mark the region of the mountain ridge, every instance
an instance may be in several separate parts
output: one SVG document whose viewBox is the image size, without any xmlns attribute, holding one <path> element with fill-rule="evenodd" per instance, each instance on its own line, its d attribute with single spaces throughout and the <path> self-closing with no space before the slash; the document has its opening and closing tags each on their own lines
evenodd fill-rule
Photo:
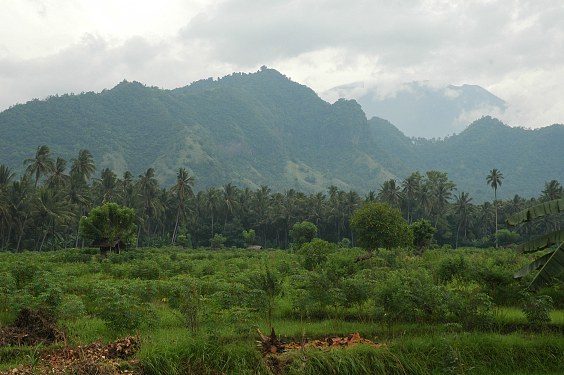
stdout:
<svg viewBox="0 0 564 375">
<path fill-rule="evenodd" d="M 178 167 L 187 167 L 196 178 L 196 190 L 230 183 L 255 188 L 265 184 L 279 190 L 292 188 L 308 192 L 325 190 L 330 184 L 342 189 L 363 192 L 375 190 L 387 179 L 403 179 L 412 172 L 436 169 L 446 171 L 459 188 L 485 200 L 490 193 L 484 179 L 490 169 L 499 168 L 507 178 L 498 194 L 534 195 L 539 193 L 545 180 L 564 178 L 556 160 L 540 161 L 534 153 L 528 154 L 530 145 L 556 152 L 564 137 L 564 126 L 558 124 L 546 131 L 511 128 L 490 116 L 477 120 L 459 134 L 437 140 L 409 138 L 389 121 L 375 117 L 368 119 L 357 101 L 341 99 L 328 104 L 310 88 L 292 81 L 277 71 L 264 67 L 256 73 L 237 73 L 218 79 L 204 79 L 181 88 L 166 90 L 145 86 L 138 82 L 121 82 L 111 89 L 100 92 L 57 96 L 17 105 L 0 113 L 2 163 L 22 173 L 22 160 L 31 157 L 37 145 L 47 144 L 57 156 L 70 160 L 83 148 L 89 149 L 95 157 L 98 169 L 111 168 L 119 174 L 129 169 L 136 176 L 152 165 L 165 186 L 173 184 Z M 527 160 L 519 160 L 506 144 L 508 139 L 514 147 L 521 147 Z M 490 150 L 497 141 L 498 148 L 510 156 Z M 531 171 L 535 165 L 530 161 L 537 163 L 539 172 Z"/>
</svg>

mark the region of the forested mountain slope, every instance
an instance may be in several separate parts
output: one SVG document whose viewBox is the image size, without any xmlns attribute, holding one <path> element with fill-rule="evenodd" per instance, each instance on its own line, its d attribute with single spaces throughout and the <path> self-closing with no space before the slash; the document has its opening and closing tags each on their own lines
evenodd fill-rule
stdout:
<svg viewBox="0 0 564 375">
<path fill-rule="evenodd" d="M 179 167 L 187 167 L 196 178 L 196 190 L 231 182 L 244 188 L 267 185 L 276 190 L 292 188 L 308 192 L 323 191 L 333 184 L 344 190 L 352 189 L 361 193 L 378 189 L 382 182 L 391 178 L 401 180 L 414 171 L 436 169 L 447 172 L 460 190 L 468 191 L 478 199 L 489 199 L 490 192 L 484 179 L 490 169 L 499 168 L 506 178 L 499 193 L 501 197 L 516 193 L 524 196 L 537 195 L 547 179 L 564 180 L 561 152 L 564 126 L 558 125 L 534 131 L 508 127 L 491 118 L 483 118 L 458 135 L 439 141 L 408 138 L 389 122 L 375 117 L 368 121 L 360 106 L 354 101 L 340 100 L 332 104 L 323 101 L 308 87 L 295 83 L 275 70 L 263 68 L 255 73 L 230 75 L 217 80 L 206 79 L 176 90 L 164 90 L 124 81 L 112 89 L 97 93 L 56 96 L 15 106 L 0 114 L 0 162 L 21 173 L 24 159 L 32 157 L 38 145 L 47 144 L 54 155 L 70 160 L 82 149 L 89 149 L 95 157 L 98 171 L 107 167 L 120 174 L 127 170 L 138 176 L 151 166 L 165 186 L 172 184 Z"/>
</svg>

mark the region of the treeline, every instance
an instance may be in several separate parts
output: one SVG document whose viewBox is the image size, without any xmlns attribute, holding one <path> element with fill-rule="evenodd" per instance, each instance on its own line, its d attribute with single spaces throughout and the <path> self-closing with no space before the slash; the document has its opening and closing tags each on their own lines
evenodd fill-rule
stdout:
<svg viewBox="0 0 564 375">
<path fill-rule="evenodd" d="M 514 232 L 509 232 L 504 223 L 506 217 L 538 202 L 564 197 L 561 184 L 554 180 L 545 183 L 545 187 L 538 197 L 526 199 L 517 195 L 509 200 L 475 204 L 469 194 L 459 190 L 446 173 L 438 171 L 415 172 L 402 181 L 390 180 L 363 196 L 354 191 L 344 191 L 330 185 L 325 192 L 307 194 L 291 189 L 281 192 L 276 192 L 264 185 L 257 189 L 241 188 L 229 183 L 221 187 L 213 187 L 197 192 L 193 192 L 194 178 L 185 167 L 178 169 L 176 183 L 169 187 L 161 187 L 155 176 L 155 170 L 150 168 L 135 178 L 129 171 L 119 176 L 107 167 L 97 173 L 93 157 L 88 150 L 81 150 L 70 162 L 52 155 L 48 146 L 39 146 L 34 157 L 24 160 L 26 171 L 20 178 L 7 166 L 0 164 L 0 245 L 2 249 L 17 250 L 48 250 L 91 245 L 79 238 L 79 220 L 91 209 L 106 202 L 113 202 L 136 209 L 137 247 L 178 244 L 189 246 L 209 246 L 213 237 L 224 236 L 226 246 L 244 246 L 243 231 L 255 230 L 257 244 L 267 247 L 286 248 L 289 244 L 289 231 L 296 222 L 308 221 L 317 225 L 319 237 L 328 241 L 354 244 L 354 236 L 349 225 L 349 219 L 353 211 L 366 201 L 381 201 L 399 209 L 408 223 L 425 218 L 436 228 L 435 241 L 440 246 L 466 246 L 487 247 L 496 244 L 496 205 L 498 220 L 497 242 L 501 245 L 508 245 L 562 225 L 562 218 L 548 218 L 537 223 L 523 225 Z M 495 189 L 503 189 L 501 182 Z"/>
</svg>

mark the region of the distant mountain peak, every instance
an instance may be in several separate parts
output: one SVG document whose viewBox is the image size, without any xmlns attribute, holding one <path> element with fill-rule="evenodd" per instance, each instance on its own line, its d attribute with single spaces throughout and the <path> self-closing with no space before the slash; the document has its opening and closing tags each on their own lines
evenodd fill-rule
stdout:
<svg viewBox="0 0 564 375">
<path fill-rule="evenodd" d="M 501 115 L 508 105 L 501 99 L 478 85 L 465 84 L 460 86 L 446 84 L 429 81 L 414 81 L 390 88 L 384 88 L 377 85 L 366 85 L 362 83 L 354 83 L 336 87 L 323 94 L 324 97 L 342 96 L 355 99 L 360 103 L 368 118 L 375 116 L 389 120 L 408 136 L 428 138 L 442 137 L 461 132 L 472 121 L 485 115 Z"/>
</svg>

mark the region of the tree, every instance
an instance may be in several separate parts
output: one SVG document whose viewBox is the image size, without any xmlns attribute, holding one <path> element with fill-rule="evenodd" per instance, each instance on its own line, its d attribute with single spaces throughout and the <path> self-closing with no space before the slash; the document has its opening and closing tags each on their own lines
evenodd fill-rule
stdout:
<svg viewBox="0 0 564 375">
<path fill-rule="evenodd" d="M 317 226 L 313 223 L 306 221 L 302 221 L 304 222 L 295 223 L 292 227 L 290 231 L 290 236 L 295 246 L 300 247 L 304 244 L 311 241 L 312 239 L 316 237 L 317 233 Z"/>
<path fill-rule="evenodd" d="M 430 221 L 423 219 L 419 219 L 410 225 L 411 229 L 413 233 L 413 243 L 415 247 L 417 255 L 422 255 L 425 249 L 431 245 L 433 237 L 437 230 L 432 225 Z"/>
<path fill-rule="evenodd" d="M 36 153 L 34 158 L 24 160 L 24 165 L 28 165 L 25 171 L 35 178 L 35 187 L 37 187 L 38 181 L 40 177 L 48 174 L 54 170 L 55 166 L 53 161 L 50 155 L 50 148 L 46 145 L 42 145 L 37 148 Z"/>
<path fill-rule="evenodd" d="M 517 247 L 517 251 L 525 253 L 530 253 L 542 250 L 549 249 L 547 253 L 521 268 L 514 276 L 516 278 L 521 278 L 533 271 L 539 270 L 527 288 L 533 291 L 538 289 L 543 286 L 551 284 L 556 277 L 564 271 L 564 229 L 557 229 L 521 244 Z M 564 212 L 564 199 L 558 199 L 541 203 L 519 212 L 506 220 L 507 224 L 513 226 L 524 223 L 549 215 L 555 215 Z"/>
<path fill-rule="evenodd" d="M 83 149 L 80 150 L 77 158 L 72 160 L 71 171 L 71 177 L 74 177 L 86 184 L 96 169 L 94 161 L 92 155 L 89 150 Z"/>
<path fill-rule="evenodd" d="M 385 204 L 374 202 L 365 202 L 361 207 L 354 212 L 350 220 L 350 224 L 354 232 L 356 233 L 357 243 L 368 250 L 370 257 L 373 250 L 377 250 L 379 247 L 390 248 L 402 246 L 409 246 L 413 241 L 413 235 L 407 223 L 403 218 L 399 210 L 391 207 Z"/>
<path fill-rule="evenodd" d="M 401 188 L 394 179 L 391 179 L 386 181 L 380 186 L 380 190 L 378 194 L 378 199 L 383 202 L 388 204 L 392 207 L 398 208 L 403 197 L 403 194 Z"/>
<path fill-rule="evenodd" d="M 248 230 L 243 230 L 242 234 L 245 242 L 245 244 L 247 247 L 251 246 L 255 243 L 256 235 L 255 231 L 254 229 L 250 229 L 247 231 Z"/>
<path fill-rule="evenodd" d="M 98 246 L 103 253 L 115 249 L 119 252 L 121 248 L 134 242 L 136 229 L 135 220 L 135 209 L 124 207 L 112 202 L 108 202 L 91 210 L 88 216 L 82 217 L 80 221 L 80 235 L 85 239 L 93 241 L 94 246 Z"/>
<path fill-rule="evenodd" d="M 174 193 L 177 199 L 177 210 L 175 224 L 172 237 L 172 244 L 176 243 L 175 242 L 178 231 L 178 225 L 181 219 L 184 220 L 186 217 L 187 208 L 186 207 L 186 202 L 189 197 L 193 196 L 192 188 L 194 183 L 194 177 L 189 174 L 185 168 L 180 168 L 177 175 L 177 180 L 175 185 L 171 188 L 171 192 Z"/>
<path fill-rule="evenodd" d="M 464 238 L 466 238 L 466 234 L 473 208 L 471 203 L 472 199 L 469 195 L 469 193 L 461 192 L 461 194 L 456 196 L 454 206 L 455 219 L 457 223 L 455 247 L 456 249 L 458 246 L 458 242 L 460 229 L 463 228 L 464 232 Z"/>
<path fill-rule="evenodd" d="M 495 231 L 497 234 L 498 228 L 498 221 L 497 198 L 497 188 L 502 185 L 503 175 L 498 169 L 494 168 L 490 172 L 486 179 L 487 184 L 491 186 L 494 190 L 494 196 L 495 218 Z M 498 241 L 496 236 L 496 249 L 498 246 Z"/>
</svg>

